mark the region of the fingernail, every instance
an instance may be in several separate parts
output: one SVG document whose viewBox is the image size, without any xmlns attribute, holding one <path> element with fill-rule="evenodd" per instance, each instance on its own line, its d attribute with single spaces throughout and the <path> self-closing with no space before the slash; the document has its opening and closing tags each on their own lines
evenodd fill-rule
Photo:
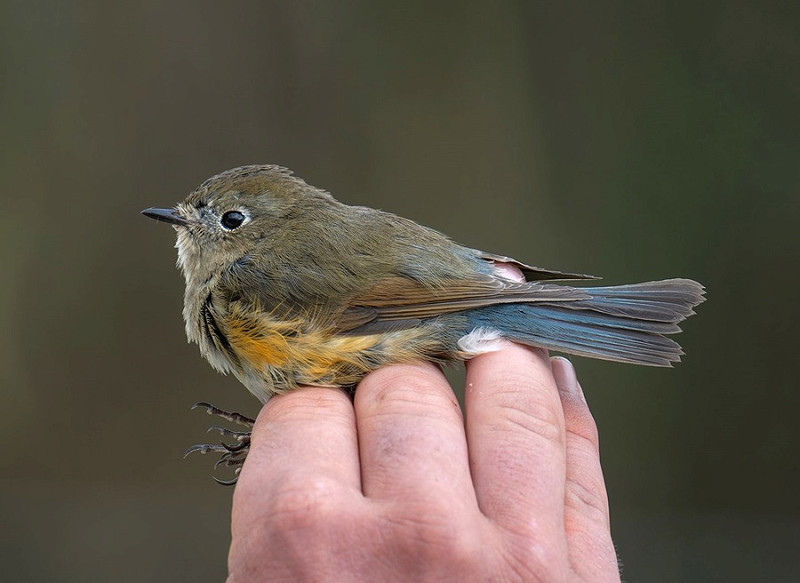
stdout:
<svg viewBox="0 0 800 583">
<path fill-rule="evenodd" d="M 571 361 L 563 357 L 557 356 L 551 358 L 551 366 L 553 374 L 558 390 L 580 398 L 585 401 L 585 399 L 578 382 L 576 373 Z"/>
</svg>

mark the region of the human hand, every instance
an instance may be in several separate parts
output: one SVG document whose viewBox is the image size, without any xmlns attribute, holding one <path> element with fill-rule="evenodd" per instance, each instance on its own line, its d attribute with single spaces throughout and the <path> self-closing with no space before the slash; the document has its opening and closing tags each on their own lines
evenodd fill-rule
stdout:
<svg viewBox="0 0 800 583">
<path fill-rule="evenodd" d="M 251 449 L 234 493 L 228 581 L 538 581 L 619 581 L 617 561 L 610 535 L 608 504 L 599 458 L 597 430 L 570 363 L 563 358 L 548 359 L 545 352 L 508 344 L 499 351 L 478 356 L 467 363 L 464 419 L 448 382 L 437 368 L 428 364 L 387 366 L 367 376 L 359 385 L 353 404 L 343 391 L 312 386 L 274 397 L 264 406 L 253 429 Z"/>
</svg>

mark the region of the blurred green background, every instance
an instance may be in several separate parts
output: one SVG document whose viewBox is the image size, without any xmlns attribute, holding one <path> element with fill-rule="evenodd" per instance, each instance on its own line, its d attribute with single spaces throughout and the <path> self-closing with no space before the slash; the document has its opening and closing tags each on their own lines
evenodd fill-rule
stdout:
<svg viewBox="0 0 800 583">
<path fill-rule="evenodd" d="M 210 481 L 210 457 L 180 460 L 185 446 L 204 439 L 209 418 L 187 408 L 200 399 L 255 415 L 257 404 L 235 380 L 217 375 L 185 341 L 181 316 L 183 282 L 175 268 L 174 233 L 138 215 L 144 207 L 172 205 L 208 176 L 244 163 L 280 163 L 346 202 L 381 207 L 439 229 L 466 244 L 555 269 L 602 274 L 610 284 L 685 275 L 705 283 L 709 299 L 679 338 L 688 355 L 674 371 L 574 360 L 600 429 L 616 542 L 627 581 L 796 581 L 800 575 L 800 483 L 797 369 L 798 205 L 800 198 L 800 5 L 796 2 L 454 2 L 69 2 L 8 0 L 0 4 L 2 227 L 0 305 L 0 372 L 3 412 L 0 428 L 0 563 L 8 581 L 222 581 L 226 572 L 231 491 Z"/>
</svg>

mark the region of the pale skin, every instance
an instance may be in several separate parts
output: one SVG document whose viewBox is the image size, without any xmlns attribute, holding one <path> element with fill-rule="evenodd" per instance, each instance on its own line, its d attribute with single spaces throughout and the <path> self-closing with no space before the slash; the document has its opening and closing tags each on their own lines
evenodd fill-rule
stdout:
<svg viewBox="0 0 800 583">
<path fill-rule="evenodd" d="M 620 582 L 616 555 L 610 533 L 608 501 L 599 458 L 598 432 L 571 363 L 564 358 L 549 358 L 546 352 L 506 343 L 500 350 L 478 356 L 466 363 L 465 409 L 463 413 L 443 373 L 428 363 L 387 366 L 364 377 L 352 399 L 341 390 L 309 386 L 272 398 L 263 408 L 253 428 L 252 445 L 234 493 L 228 582 L 282 581 L 481 582 Z M 519 272 L 502 264 L 500 274 L 516 280 Z"/>
<path fill-rule="evenodd" d="M 253 432 L 253 445 L 234 493 L 229 582 L 260 581 L 619 581 L 617 561 L 610 534 L 608 504 L 599 457 L 597 430 L 570 363 L 562 358 L 549 359 L 544 352 L 509 344 L 499 351 L 479 356 L 467 363 L 464 419 L 451 389 L 441 372 L 430 364 L 388 366 L 367 376 L 359 386 L 353 403 L 343 391 L 310 387 L 272 398 L 260 413 Z"/>
</svg>

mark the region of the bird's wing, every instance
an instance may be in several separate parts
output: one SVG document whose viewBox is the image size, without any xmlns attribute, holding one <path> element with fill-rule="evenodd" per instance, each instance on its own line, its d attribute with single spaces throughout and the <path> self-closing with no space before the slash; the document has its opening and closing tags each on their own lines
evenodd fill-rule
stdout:
<svg viewBox="0 0 800 583">
<path fill-rule="evenodd" d="M 439 315 L 504 303 L 560 302 L 586 299 L 590 296 L 584 291 L 573 287 L 532 282 L 520 283 L 504 280 L 487 275 L 475 274 L 472 279 L 446 281 L 435 287 L 425 286 L 415 280 L 396 276 L 385 277 L 379 280 L 368 290 L 350 299 L 336 321 L 337 330 L 344 332 L 358 329 L 359 333 L 368 333 L 389 328 L 403 327 Z"/>
<path fill-rule="evenodd" d="M 572 273 L 556 271 L 528 265 L 509 257 L 479 251 L 475 251 L 481 259 L 495 263 L 507 263 L 513 265 L 522 271 L 528 281 L 563 280 L 595 280 L 600 278 L 593 275 Z"/>
</svg>

